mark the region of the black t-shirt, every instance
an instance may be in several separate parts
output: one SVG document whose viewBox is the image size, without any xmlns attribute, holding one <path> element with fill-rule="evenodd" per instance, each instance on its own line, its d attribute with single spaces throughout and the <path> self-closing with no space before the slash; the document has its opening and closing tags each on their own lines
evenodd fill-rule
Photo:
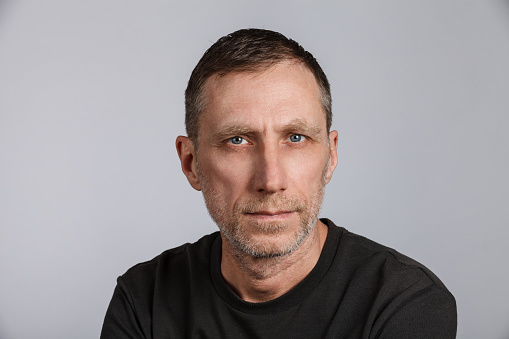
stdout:
<svg viewBox="0 0 509 339">
<path fill-rule="evenodd" d="M 438 278 L 424 266 L 390 248 L 385 247 L 334 225 L 330 220 L 321 219 L 330 229 L 318 262 L 309 275 L 290 291 L 271 301 L 260 303 L 251 303 L 242 300 L 234 294 L 222 277 L 220 269 L 221 238 L 218 231 L 195 242 L 166 251 L 150 261 L 136 265 L 119 278 L 106 315 L 101 335 L 101 339 L 140 338 L 387 338 L 455 338 L 457 320 L 455 299 Z"/>
</svg>

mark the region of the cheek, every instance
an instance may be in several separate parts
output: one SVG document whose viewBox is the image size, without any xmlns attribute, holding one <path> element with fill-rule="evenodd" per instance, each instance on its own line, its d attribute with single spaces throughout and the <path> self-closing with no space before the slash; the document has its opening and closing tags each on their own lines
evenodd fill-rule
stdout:
<svg viewBox="0 0 509 339">
<path fill-rule="evenodd" d="M 212 159 L 205 159 L 201 168 L 202 172 L 207 179 L 208 184 L 212 186 L 216 193 L 220 194 L 223 200 L 235 199 L 246 186 L 249 180 L 249 166 L 244 162 L 235 161 L 226 157 L 216 157 L 213 162 Z"/>
<path fill-rule="evenodd" d="M 316 152 L 312 153 L 308 153 L 302 156 L 293 158 L 288 167 L 290 173 L 294 183 L 296 185 L 303 188 L 307 188 L 308 192 L 312 189 L 316 189 L 316 186 L 322 184 L 324 175 L 327 168 L 328 160 L 328 153 L 320 152 Z"/>
<path fill-rule="evenodd" d="M 304 196 L 308 199 L 313 199 L 319 189 L 323 184 L 323 170 L 324 166 L 319 166 L 306 164 L 300 167 L 298 172 L 293 175 L 292 181 L 294 182 L 293 186 Z"/>
</svg>

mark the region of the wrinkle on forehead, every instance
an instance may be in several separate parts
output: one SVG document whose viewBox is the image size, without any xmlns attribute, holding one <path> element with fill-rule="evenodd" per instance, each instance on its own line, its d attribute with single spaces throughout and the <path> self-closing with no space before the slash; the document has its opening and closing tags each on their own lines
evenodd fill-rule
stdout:
<svg viewBox="0 0 509 339">
<path fill-rule="evenodd" d="M 224 103 L 231 102 L 229 103 L 236 104 L 240 103 L 238 94 L 232 97 L 233 92 L 237 94 L 242 93 L 249 93 L 253 94 L 252 88 L 253 84 L 262 85 L 266 91 L 283 93 L 282 89 L 286 88 L 289 92 L 296 87 L 305 88 L 310 98 L 315 99 L 321 105 L 321 92 L 318 84 L 312 72 L 306 66 L 299 62 L 293 61 L 284 61 L 267 68 L 262 68 L 258 71 L 242 72 L 231 72 L 224 75 L 215 74 L 208 78 L 205 83 L 203 91 L 203 109 L 206 110 L 208 105 L 218 101 Z M 271 81 L 264 81 L 265 78 L 270 77 L 279 69 L 291 67 L 293 75 L 297 72 L 301 73 L 297 84 L 295 77 L 290 81 L 285 77 L 275 78 Z M 235 91 L 230 90 L 235 87 Z M 249 81 L 243 81 L 247 78 Z M 280 99 L 284 99 L 283 95 Z"/>
</svg>

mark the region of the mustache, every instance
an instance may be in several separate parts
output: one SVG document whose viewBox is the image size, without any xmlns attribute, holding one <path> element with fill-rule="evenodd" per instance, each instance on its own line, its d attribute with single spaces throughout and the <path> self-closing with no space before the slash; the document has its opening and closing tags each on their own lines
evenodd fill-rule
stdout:
<svg viewBox="0 0 509 339">
<path fill-rule="evenodd" d="M 278 196 L 266 195 L 261 198 L 250 200 L 236 204 L 234 209 L 236 213 L 242 214 L 249 213 L 257 213 L 263 211 L 274 211 L 297 212 L 303 212 L 306 208 L 306 202 L 302 199 L 290 197 Z"/>
</svg>

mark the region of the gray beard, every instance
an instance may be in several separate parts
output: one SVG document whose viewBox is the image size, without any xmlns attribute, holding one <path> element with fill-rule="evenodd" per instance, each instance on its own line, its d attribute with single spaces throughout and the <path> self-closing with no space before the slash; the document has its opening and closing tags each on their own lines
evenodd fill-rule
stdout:
<svg viewBox="0 0 509 339">
<path fill-rule="evenodd" d="M 297 198 L 291 198 L 274 194 L 266 194 L 259 199 L 250 201 L 242 206 L 234 206 L 233 216 L 227 214 L 217 192 L 209 183 L 202 173 L 198 163 L 197 170 L 201 185 L 206 206 L 209 214 L 215 222 L 224 236 L 230 243 L 236 252 L 255 258 L 274 258 L 286 256 L 297 250 L 310 234 L 317 222 L 323 199 L 325 189 L 326 173 L 330 160 L 330 158 L 323 172 L 321 184 L 314 196 L 311 197 L 309 208 L 303 199 Z M 272 246 L 266 243 L 257 243 L 250 238 L 243 227 L 239 227 L 242 216 L 246 213 L 259 211 L 270 207 L 282 210 L 289 210 L 298 212 L 300 216 L 300 225 L 289 240 L 279 246 Z M 264 223 L 251 222 L 248 226 L 257 229 L 261 232 L 275 236 L 292 226 L 284 222 Z"/>
</svg>

